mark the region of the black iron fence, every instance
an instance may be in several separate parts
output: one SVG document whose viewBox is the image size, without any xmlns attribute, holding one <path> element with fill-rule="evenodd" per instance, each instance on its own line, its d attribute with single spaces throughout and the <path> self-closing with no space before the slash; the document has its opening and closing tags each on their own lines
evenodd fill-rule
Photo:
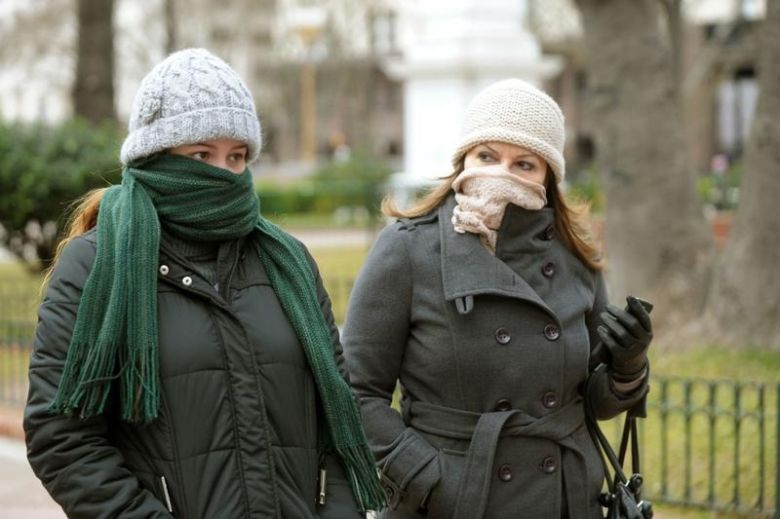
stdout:
<svg viewBox="0 0 780 519">
<path fill-rule="evenodd" d="M 654 376 L 648 402 L 648 417 L 640 423 L 641 443 L 645 484 L 644 495 L 655 502 L 698 508 L 754 517 L 780 517 L 780 383 L 765 383 L 746 381 L 712 380 Z"/>
</svg>

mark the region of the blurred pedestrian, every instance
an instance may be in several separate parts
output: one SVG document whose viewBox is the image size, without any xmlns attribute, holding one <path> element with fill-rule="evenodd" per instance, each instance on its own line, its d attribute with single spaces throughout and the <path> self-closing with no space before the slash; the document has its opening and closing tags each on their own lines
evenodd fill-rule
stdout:
<svg viewBox="0 0 780 519">
<path fill-rule="evenodd" d="M 302 244 L 261 217 L 249 167 L 261 150 L 261 128 L 249 89 L 229 65 L 204 49 L 189 49 L 170 55 L 145 77 L 135 98 L 120 158 L 124 166 L 122 184 L 90 193 L 76 209 L 42 301 L 29 373 L 30 387 L 24 422 L 30 464 L 49 492 L 70 517 L 362 517 L 364 509 L 380 507 L 384 499 L 347 378 L 331 306 L 315 263 Z"/>
<path fill-rule="evenodd" d="M 472 100 L 465 115 L 463 132 L 452 159 L 453 172 L 414 208 L 404 211 L 386 203 L 384 213 L 398 219 L 381 232 L 354 286 L 343 334 L 344 348 L 354 388 L 360 398 L 366 432 L 377 459 L 391 507 L 383 518 L 603 517 L 598 498 L 604 479 L 601 461 L 584 424 L 582 388 L 590 370 L 603 361 L 610 367 L 594 376 L 591 397 L 598 418 L 609 418 L 638 404 L 647 392 L 647 349 L 651 336 L 649 315 L 633 297 L 628 311 L 607 304 L 600 252 L 588 237 L 585 213 L 562 196 L 560 187 L 564 177 L 564 117 L 554 100 L 525 81 L 510 79 L 489 86 Z M 390 407 L 397 381 L 402 387 L 401 414 Z M 602 338 L 607 347 L 593 353 Z"/>
</svg>

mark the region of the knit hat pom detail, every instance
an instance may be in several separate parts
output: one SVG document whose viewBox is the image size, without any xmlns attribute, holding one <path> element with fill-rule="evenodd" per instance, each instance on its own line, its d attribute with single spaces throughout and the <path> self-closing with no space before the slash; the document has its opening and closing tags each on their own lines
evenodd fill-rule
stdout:
<svg viewBox="0 0 780 519">
<path fill-rule="evenodd" d="M 247 161 L 251 163 L 258 158 L 262 145 L 261 127 L 251 93 L 239 75 L 225 62 L 205 49 L 187 49 L 172 54 L 152 69 L 142 81 L 133 103 L 128 125 L 129 132 L 122 146 L 120 157 L 123 165 L 173 147 L 222 138 L 236 139 L 247 144 L 248 150 Z"/>
</svg>

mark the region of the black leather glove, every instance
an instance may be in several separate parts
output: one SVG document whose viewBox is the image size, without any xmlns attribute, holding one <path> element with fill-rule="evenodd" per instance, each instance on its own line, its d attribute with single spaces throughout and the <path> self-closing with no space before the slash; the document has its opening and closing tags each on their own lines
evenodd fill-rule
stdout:
<svg viewBox="0 0 780 519">
<path fill-rule="evenodd" d="M 606 311 L 600 314 L 603 324 L 597 327 L 597 331 L 602 341 L 609 351 L 611 358 L 610 367 L 616 379 L 624 381 L 633 380 L 641 375 L 647 364 L 647 351 L 652 338 L 652 324 L 649 316 L 649 312 L 637 298 L 631 296 L 627 298 L 627 306 L 625 310 L 619 308 L 613 305 L 607 305 Z"/>
</svg>

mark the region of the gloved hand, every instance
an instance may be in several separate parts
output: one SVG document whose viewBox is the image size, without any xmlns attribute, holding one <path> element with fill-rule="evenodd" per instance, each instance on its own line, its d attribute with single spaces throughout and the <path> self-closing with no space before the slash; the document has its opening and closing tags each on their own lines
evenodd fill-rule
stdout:
<svg viewBox="0 0 780 519">
<path fill-rule="evenodd" d="M 607 305 L 606 311 L 600 314 L 603 324 L 597 327 L 597 332 L 610 353 L 611 359 L 610 367 L 617 379 L 628 381 L 636 378 L 641 375 L 647 364 L 647 350 L 652 339 L 652 324 L 649 316 L 649 312 L 637 298 L 630 296 L 627 299 L 627 306 L 625 310 L 619 308 L 611 304 Z"/>
</svg>

